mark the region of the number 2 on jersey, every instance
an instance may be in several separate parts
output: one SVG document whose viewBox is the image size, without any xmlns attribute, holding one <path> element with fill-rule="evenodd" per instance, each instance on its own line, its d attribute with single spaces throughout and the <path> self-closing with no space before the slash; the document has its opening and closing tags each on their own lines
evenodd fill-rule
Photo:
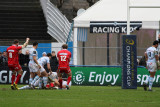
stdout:
<svg viewBox="0 0 160 107">
<path fill-rule="evenodd" d="M 151 52 L 150 53 L 149 51 L 148 56 L 151 57 Z"/>
<path fill-rule="evenodd" d="M 66 56 L 59 56 L 61 57 L 61 61 L 66 61 Z"/>
<path fill-rule="evenodd" d="M 12 58 L 12 53 L 10 51 L 9 56 L 9 58 Z"/>
</svg>

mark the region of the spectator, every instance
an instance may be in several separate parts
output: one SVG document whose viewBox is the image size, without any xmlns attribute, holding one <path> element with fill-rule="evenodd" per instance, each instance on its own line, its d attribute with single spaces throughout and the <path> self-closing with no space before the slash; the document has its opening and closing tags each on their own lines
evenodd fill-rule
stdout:
<svg viewBox="0 0 160 107">
<path fill-rule="evenodd" d="M 145 57 L 144 55 L 143 58 L 140 59 L 139 64 L 141 66 L 146 66 L 146 62 Z"/>
<path fill-rule="evenodd" d="M 29 50 L 26 50 L 25 59 L 25 64 L 23 65 L 28 66 L 29 60 L 30 62 L 29 55 Z"/>
<path fill-rule="evenodd" d="M 4 66 L 8 66 L 8 60 L 6 51 L 3 51 L 2 56 L 2 65 Z"/>
<path fill-rule="evenodd" d="M 55 51 L 52 51 L 52 55 L 51 53 L 52 56 L 50 60 L 50 65 L 53 72 L 56 72 L 58 68 L 58 62 Z"/>
<path fill-rule="evenodd" d="M 25 61 L 25 57 L 23 53 L 22 54 L 22 50 L 19 50 L 19 64 L 22 66 L 24 66 Z"/>
<path fill-rule="evenodd" d="M 2 52 L 0 52 L 0 67 L 2 67 L 3 63 L 2 56 Z"/>
</svg>

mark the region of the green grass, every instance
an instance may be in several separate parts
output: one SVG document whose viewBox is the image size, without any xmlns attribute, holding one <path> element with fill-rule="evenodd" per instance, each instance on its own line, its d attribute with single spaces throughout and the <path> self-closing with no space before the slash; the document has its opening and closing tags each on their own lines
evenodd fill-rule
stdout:
<svg viewBox="0 0 160 107">
<path fill-rule="evenodd" d="M 142 87 L 138 87 L 137 91 L 132 89 L 126 90 L 120 88 L 122 87 L 112 86 L 72 86 L 70 90 L 12 90 L 10 89 L 10 85 L 0 85 L 0 107 L 59 107 L 63 106 L 72 107 L 119 107 L 160 107 L 160 88 L 153 87 L 153 92 L 144 91 Z"/>
</svg>

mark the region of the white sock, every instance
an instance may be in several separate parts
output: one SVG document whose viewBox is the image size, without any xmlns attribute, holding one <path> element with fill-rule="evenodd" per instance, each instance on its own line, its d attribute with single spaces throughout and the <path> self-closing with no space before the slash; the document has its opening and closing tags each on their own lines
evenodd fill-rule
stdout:
<svg viewBox="0 0 160 107">
<path fill-rule="evenodd" d="M 25 85 L 27 86 L 22 86 L 24 87 L 19 88 L 19 90 L 30 89 L 29 85 Z"/>
<path fill-rule="evenodd" d="M 39 79 L 39 87 L 41 90 L 42 86 L 42 80 L 43 80 L 41 76 Z"/>
<path fill-rule="evenodd" d="M 150 77 L 151 76 L 148 76 L 146 82 L 144 83 L 148 84 Z"/>
<path fill-rule="evenodd" d="M 31 85 L 35 85 L 34 84 L 39 78 L 38 74 L 31 83 Z"/>
<path fill-rule="evenodd" d="M 48 81 L 48 77 L 43 77 L 44 88 L 45 87 L 46 87 Z"/>
<path fill-rule="evenodd" d="M 33 78 L 31 78 L 29 79 L 29 83 L 30 85 L 33 80 Z"/>
<path fill-rule="evenodd" d="M 149 89 L 152 89 L 153 81 L 153 79 L 155 78 L 151 77 L 149 79 Z"/>
</svg>

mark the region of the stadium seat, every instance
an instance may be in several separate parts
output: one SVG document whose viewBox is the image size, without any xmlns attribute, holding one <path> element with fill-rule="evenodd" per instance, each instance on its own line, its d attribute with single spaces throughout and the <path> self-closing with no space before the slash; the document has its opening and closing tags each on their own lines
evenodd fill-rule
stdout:
<svg viewBox="0 0 160 107">
<path fill-rule="evenodd" d="M 8 39 L 6 40 L 13 39 L 24 39 L 27 37 L 38 40 L 52 40 L 52 38 L 47 32 L 47 26 L 46 21 L 44 16 L 43 11 L 41 7 L 40 2 L 39 0 L 1 0 L 0 3 L 0 39 Z"/>
</svg>

